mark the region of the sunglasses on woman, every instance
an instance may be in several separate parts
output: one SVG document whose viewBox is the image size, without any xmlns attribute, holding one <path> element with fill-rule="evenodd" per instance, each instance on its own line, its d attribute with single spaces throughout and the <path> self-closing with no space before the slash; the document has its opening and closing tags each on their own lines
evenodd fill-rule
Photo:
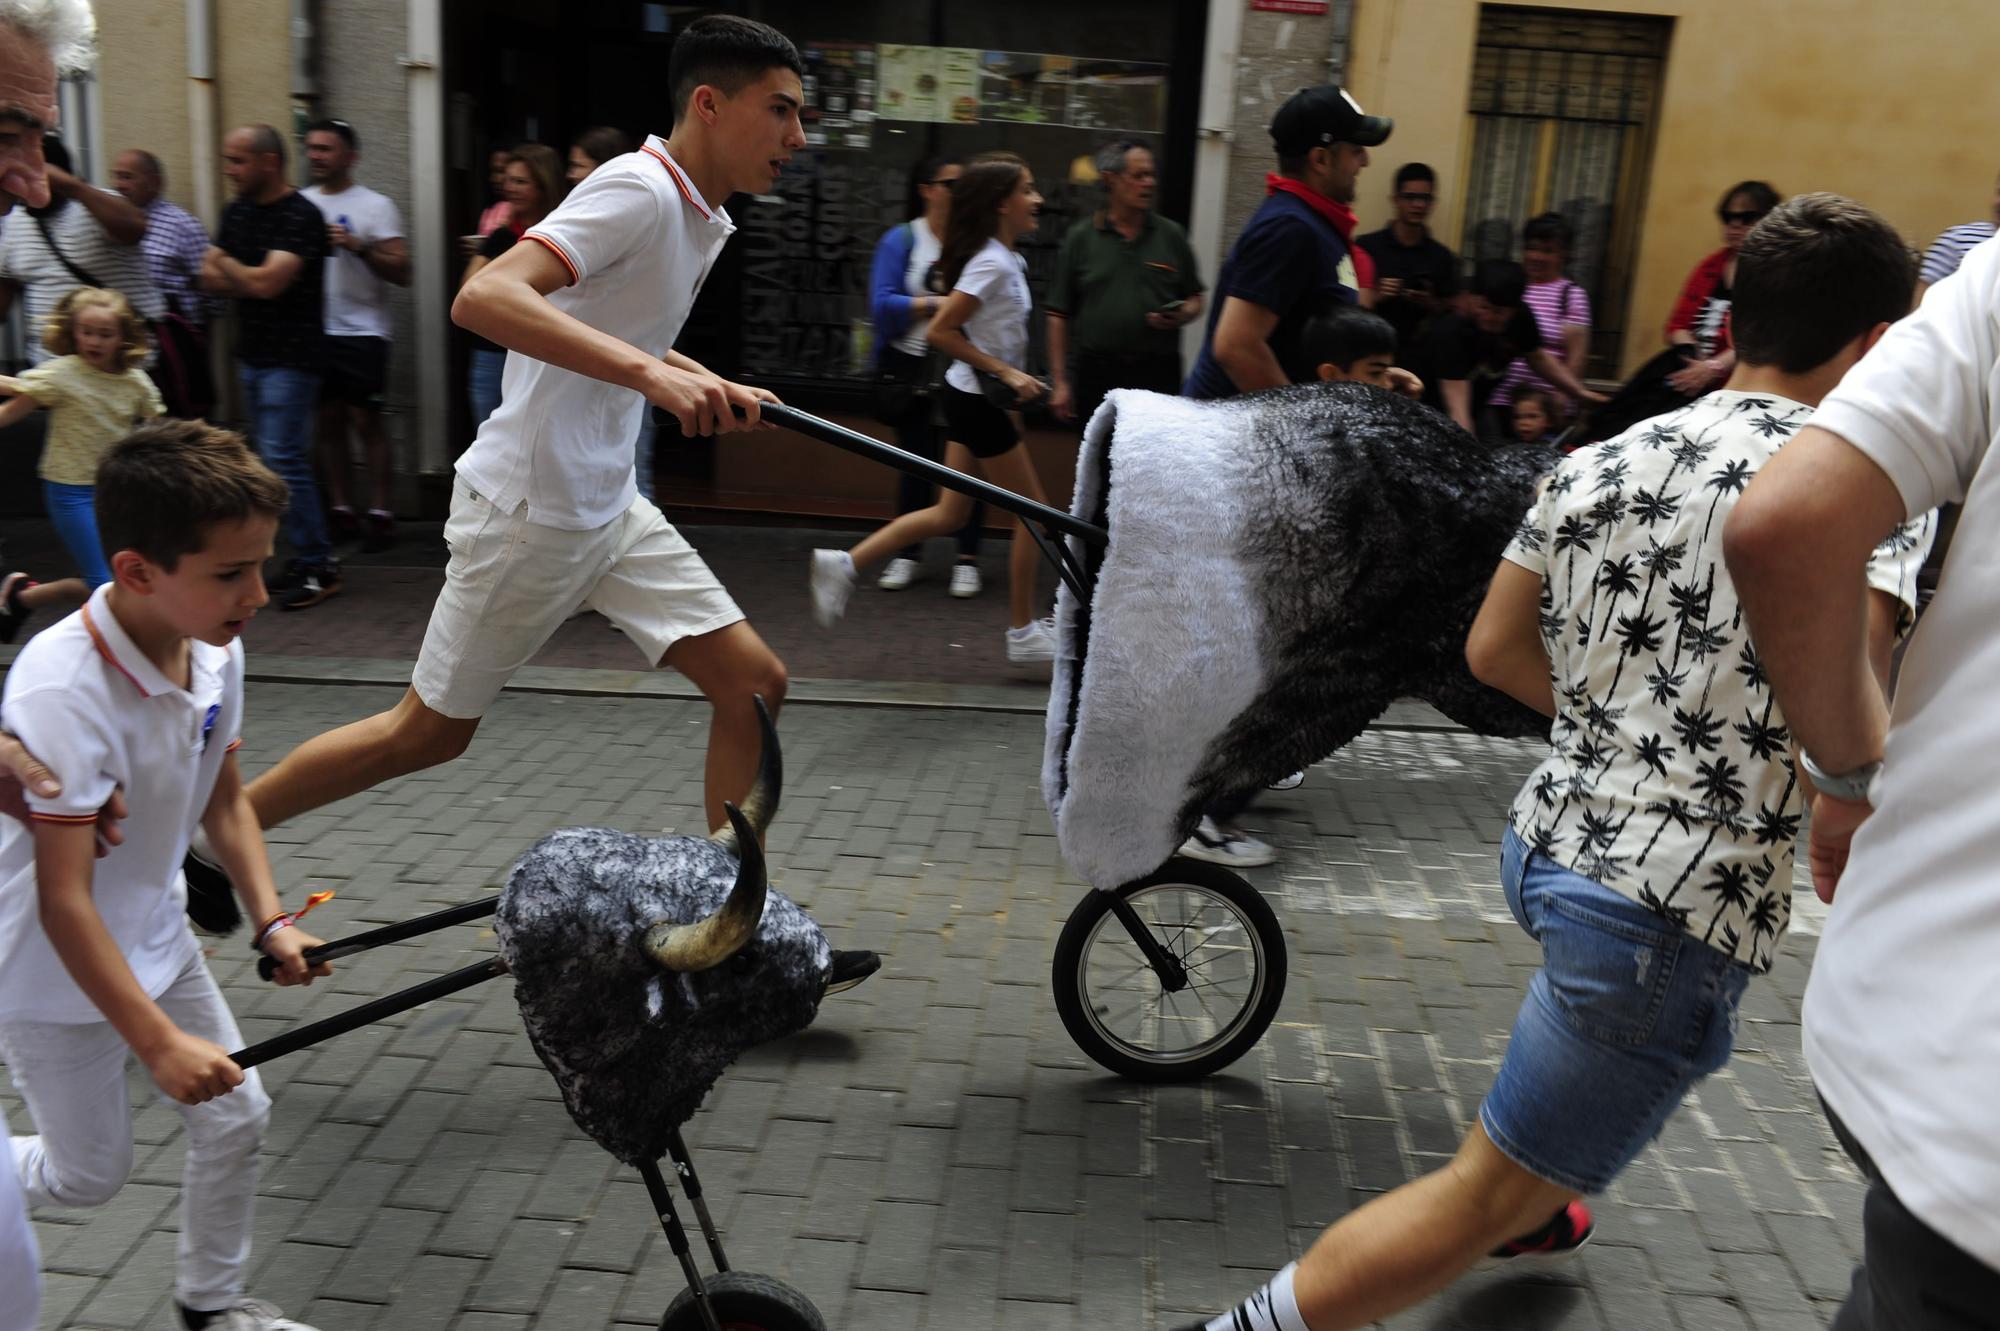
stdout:
<svg viewBox="0 0 2000 1331">
<path fill-rule="evenodd" d="M 1720 210 L 1718 215 L 1725 224 L 1753 225 L 1767 215 L 1766 211 L 1747 210 L 1743 211 Z"/>
</svg>

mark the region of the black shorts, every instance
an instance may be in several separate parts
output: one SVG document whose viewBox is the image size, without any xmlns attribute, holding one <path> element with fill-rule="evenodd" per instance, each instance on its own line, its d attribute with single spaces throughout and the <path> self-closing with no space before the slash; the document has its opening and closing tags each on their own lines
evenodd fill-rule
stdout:
<svg viewBox="0 0 2000 1331">
<path fill-rule="evenodd" d="M 986 459 L 1003 455 L 1021 441 L 1009 414 L 991 403 L 982 395 L 964 392 L 947 383 L 941 388 L 947 440 L 964 444 L 976 458 Z"/>
<path fill-rule="evenodd" d="M 344 402 L 377 409 L 381 407 L 386 386 L 390 339 L 371 336 L 329 336 L 325 338 L 326 361 L 321 390 L 321 400 Z"/>
</svg>

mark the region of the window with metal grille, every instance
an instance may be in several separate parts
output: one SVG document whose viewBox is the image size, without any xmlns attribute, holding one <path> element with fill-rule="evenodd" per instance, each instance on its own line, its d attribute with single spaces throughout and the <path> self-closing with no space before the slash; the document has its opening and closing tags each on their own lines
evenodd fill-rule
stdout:
<svg viewBox="0 0 2000 1331">
<path fill-rule="evenodd" d="M 1473 260 L 1518 257 L 1520 230 L 1525 220 L 1547 210 L 1562 213 L 1576 234 L 1564 272 L 1590 294 L 1594 314 L 1589 373 L 1610 378 L 1618 371 L 1630 305 L 1631 282 L 1672 19 L 1486 4 L 1481 13 L 1469 104 L 1475 128 L 1461 195 L 1467 202 L 1460 251 Z"/>
</svg>

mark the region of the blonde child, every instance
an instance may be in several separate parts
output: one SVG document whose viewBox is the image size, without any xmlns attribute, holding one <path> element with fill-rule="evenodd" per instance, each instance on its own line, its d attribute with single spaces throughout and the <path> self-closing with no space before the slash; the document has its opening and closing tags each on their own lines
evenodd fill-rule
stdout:
<svg viewBox="0 0 2000 1331">
<path fill-rule="evenodd" d="M 100 457 L 136 423 L 164 414 L 164 405 L 153 382 L 140 368 L 149 353 L 145 326 L 124 296 L 115 290 L 81 286 L 58 300 L 42 329 L 42 343 L 55 357 L 13 379 L 0 376 L 0 396 L 12 397 L 0 407 L 0 429 L 19 421 L 40 407 L 52 414 L 39 469 L 49 515 L 92 591 L 112 578 L 98 534 L 94 506 L 95 475 Z M 19 586 L 10 578 L 8 592 Z"/>
</svg>

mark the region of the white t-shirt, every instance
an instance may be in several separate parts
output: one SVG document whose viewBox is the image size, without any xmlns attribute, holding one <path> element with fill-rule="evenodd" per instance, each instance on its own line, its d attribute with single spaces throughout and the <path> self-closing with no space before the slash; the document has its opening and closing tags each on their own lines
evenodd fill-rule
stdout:
<svg viewBox="0 0 2000 1331">
<path fill-rule="evenodd" d="M 27 797 L 34 820 L 89 823 L 114 789 L 122 787 L 131 814 L 122 825 L 125 842 L 95 861 L 92 890 L 99 913 L 144 991 L 157 999 L 199 951 L 185 917 L 185 884 L 180 867 L 225 758 L 240 740 L 244 661 L 240 642 L 222 648 L 191 641 L 191 688 L 177 689 L 134 645 L 110 611 L 108 583 L 81 609 L 29 640 L 7 672 L 0 721 L 58 776 L 64 791 L 58 798 Z M 102 1022 L 103 1016 L 71 978 L 40 925 L 32 831 L 12 818 L 0 818 L 0 1022 Z"/>
<path fill-rule="evenodd" d="M 50 220 L 49 229 L 63 257 L 105 286 L 123 293 L 143 319 L 159 319 L 165 314 L 165 301 L 153 282 L 141 244 L 115 245 L 80 201 L 72 200 Z M 52 355 L 44 346 L 40 336 L 46 316 L 66 293 L 84 284 L 49 248 L 36 219 L 23 208 L 8 215 L 0 235 L 0 276 L 22 286 L 30 364 L 40 364 Z"/>
<path fill-rule="evenodd" d="M 571 274 L 571 284 L 548 295 L 557 308 L 656 357 L 671 350 L 697 294 L 734 226 L 725 211 L 707 205 L 655 135 L 640 150 L 607 161 L 576 187 L 553 213 L 527 232 L 522 243 L 541 243 L 556 255 Z M 636 497 L 633 442 L 645 404 L 642 394 L 508 352 L 502 382 L 502 400 L 455 468 L 468 484 L 505 512 L 526 503 L 529 522 L 567 530 L 595 530 L 622 514 Z"/>
<path fill-rule="evenodd" d="M 388 300 L 391 284 L 376 276 L 359 253 L 337 248 L 325 261 L 323 330 L 330 336 L 369 336 L 387 339 L 393 335 Z M 334 195 L 315 185 L 299 192 L 318 208 L 329 224 L 338 223 L 366 243 L 403 238 L 404 230 L 399 210 L 389 197 L 355 183 Z"/>
<path fill-rule="evenodd" d="M 1818 1089 L 1874 1159 L 1900 1200 L 1929 1225 L 1989 1266 L 2000 1266 L 2000 918 L 2000 715 L 1993 701 L 2000 670 L 2000 464 L 2000 243 L 1973 248 L 1954 277 L 1933 287 L 1919 310 L 1896 324 L 1823 404 L 1813 422 L 1851 442 L 1891 478 L 1911 514 L 1962 498 L 1964 505 L 1937 593 L 1911 641 L 1900 675 L 1874 813 L 1856 834 L 1812 972 L 1804 1008 L 1804 1048 Z"/>
<path fill-rule="evenodd" d="M 912 245 L 905 272 L 904 289 L 909 296 L 918 297 L 933 295 L 927 284 L 928 273 L 939 257 L 941 242 L 922 216 L 909 221 L 912 238 Z M 925 338 L 931 317 L 914 318 L 903 334 L 893 342 L 895 348 L 913 356 L 928 355 L 929 348 Z"/>
<path fill-rule="evenodd" d="M 981 302 L 961 330 L 977 349 L 1018 369 L 1024 365 L 1029 336 L 1029 320 L 1032 304 L 1023 257 L 993 238 L 968 262 L 953 290 L 968 293 Z M 954 360 L 946 372 L 947 383 L 965 393 L 980 392 L 975 371 L 966 363 Z"/>
</svg>

